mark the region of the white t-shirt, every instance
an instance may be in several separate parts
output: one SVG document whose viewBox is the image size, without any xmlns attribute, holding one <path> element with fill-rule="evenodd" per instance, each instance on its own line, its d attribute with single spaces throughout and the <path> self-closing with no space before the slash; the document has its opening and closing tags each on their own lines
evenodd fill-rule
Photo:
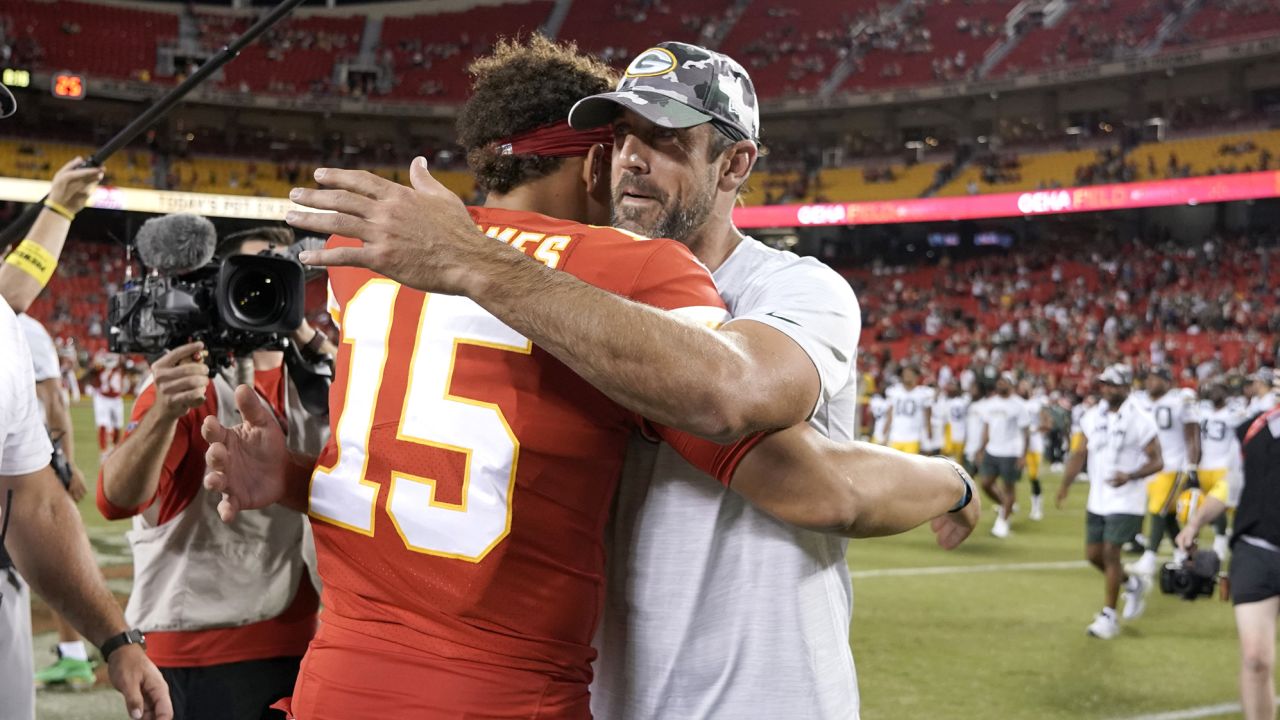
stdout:
<svg viewBox="0 0 1280 720">
<path fill-rule="evenodd" d="M 1229 469 L 1233 456 L 1240 453 L 1236 428 L 1247 419 L 1250 415 L 1228 405 L 1220 409 L 1211 406 L 1203 415 L 1201 422 L 1201 460 L 1198 468 L 1205 470 L 1214 470 Z"/>
<path fill-rule="evenodd" d="M 1041 422 L 1041 412 L 1045 408 L 1047 400 L 1045 396 L 1036 394 L 1024 400 L 1029 421 L 1029 434 L 1030 446 L 1027 451 L 1031 453 L 1044 454 L 1044 433 L 1040 430 Z"/>
<path fill-rule="evenodd" d="M 967 435 L 967 418 L 970 402 L 969 395 L 962 394 L 957 396 L 945 398 L 943 413 L 945 422 L 949 428 L 951 443 L 964 445 Z"/>
<path fill-rule="evenodd" d="M 985 451 L 988 456 L 1006 458 L 1020 458 L 1025 452 L 1024 431 L 1031 425 L 1025 401 L 1014 393 L 1007 397 L 996 395 L 989 397 L 984 409 L 984 418 L 988 431 L 988 438 Z"/>
<path fill-rule="evenodd" d="M 987 405 L 990 397 L 988 396 L 969 404 L 965 421 L 965 442 L 964 455 L 972 462 L 976 460 L 977 453 L 982 444 L 984 430 L 986 426 L 985 415 Z"/>
<path fill-rule="evenodd" d="M 1132 472 L 1146 464 L 1145 447 L 1158 435 L 1152 416 L 1131 400 L 1127 400 L 1116 412 L 1110 412 L 1105 402 L 1087 412 L 1081 419 L 1081 427 L 1087 439 L 1087 470 L 1090 482 L 1090 489 L 1087 505 L 1088 512 L 1099 515 L 1127 514 L 1142 515 L 1146 512 L 1146 480 L 1130 481 L 1119 487 L 1112 487 L 1109 482 L 1117 472 Z"/>
<path fill-rule="evenodd" d="M 39 404 L 35 392 L 35 380 L 31 355 L 17 319 L 7 302 L 0 300 L 0 347 L 6 348 L 6 357 L 0 361 L 0 476 L 13 476 L 33 473 L 50 464 L 52 448 L 40 416 Z"/>
<path fill-rule="evenodd" d="M 889 405 L 889 401 L 881 395 L 877 394 L 872 397 L 869 402 L 869 409 L 873 420 L 872 441 L 881 444 L 885 443 L 885 427 Z"/>
<path fill-rule="evenodd" d="M 889 429 L 889 442 L 893 443 L 916 442 L 925 444 L 927 430 L 924 423 L 925 408 L 932 408 L 935 394 L 933 389 L 922 385 L 918 385 L 908 390 L 905 386 L 899 384 L 888 389 L 886 395 L 891 404 L 892 414 Z"/>
<path fill-rule="evenodd" d="M 1176 388 L 1151 401 L 1151 413 L 1157 428 L 1163 460 L 1163 471 L 1168 472 L 1178 472 L 1184 470 L 1187 463 L 1187 450 L 1184 429 L 1186 424 L 1199 425 L 1199 414 L 1196 395 L 1192 390 L 1184 388 Z"/>
<path fill-rule="evenodd" d="M 25 314 L 20 314 L 17 318 L 32 358 L 35 382 L 41 382 L 46 380 L 60 378 L 61 374 L 60 365 L 55 345 L 50 335 L 39 321 Z"/>
<path fill-rule="evenodd" d="M 788 718 L 818 720 L 858 718 L 859 701 L 849 635 L 853 596 L 842 538 L 798 529 L 775 520 L 687 464 L 670 448 L 632 439 L 609 532 L 608 578 L 591 701 L 593 716 L 613 720 Z M 796 341 L 818 369 L 823 392 L 811 425 L 835 440 L 852 440 L 855 431 L 856 397 L 854 362 L 860 327 L 859 307 L 848 282 L 819 262 L 772 249 L 746 238 L 712 275 L 736 322 L 762 321 Z"/>
</svg>

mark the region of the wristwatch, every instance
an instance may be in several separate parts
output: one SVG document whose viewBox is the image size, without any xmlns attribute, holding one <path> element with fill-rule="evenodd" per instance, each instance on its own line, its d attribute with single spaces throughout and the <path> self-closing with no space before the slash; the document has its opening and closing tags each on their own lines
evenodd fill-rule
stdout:
<svg viewBox="0 0 1280 720">
<path fill-rule="evenodd" d="M 109 660 L 109 656 L 115 651 L 127 645 L 134 644 L 139 645 L 145 653 L 146 647 L 145 635 L 140 630 L 135 628 L 111 637 L 104 641 L 99 649 L 105 663 Z"/>
</svg>

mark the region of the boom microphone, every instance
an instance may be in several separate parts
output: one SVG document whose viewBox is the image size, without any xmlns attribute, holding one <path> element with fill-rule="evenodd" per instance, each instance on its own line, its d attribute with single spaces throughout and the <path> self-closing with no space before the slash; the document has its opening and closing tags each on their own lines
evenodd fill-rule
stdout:
<svg viewBox="0 0 1280 720">
<path fill-rule="evenodd" d="M 163 276 L 178 276 L 205 266 L 213 257 L 217 243 L 217 235 L 213 224 L 206 218 L 191 214 L 173 214 L 147 220 L 138 231 L 134 240 L 139 259 L 148 268 L 154 270 Z"/>
</svg>

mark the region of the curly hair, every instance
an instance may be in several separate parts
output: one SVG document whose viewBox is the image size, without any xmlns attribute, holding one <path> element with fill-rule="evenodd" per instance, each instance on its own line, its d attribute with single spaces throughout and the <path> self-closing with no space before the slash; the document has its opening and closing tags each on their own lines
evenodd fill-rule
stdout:
<svg viewBox="0 0 1280 720">
<path fill-rule="evenodd" d="M 498 140 L 566 119 L 572 106 L 581 98 L 611 90 L 617 80 L 614 71 L 596 58 L 580 53 L 575 43 L 558 43 L 537 33 L 526 40 L 506 38 L 500 39 L 489 55 L 477 59 L 467 69 L 474 78 L 472 93 L 457 118 L 457 140 L 465 148 L 469 166 L 475 175 L 478 186 L 489 192 L 506 193 L 525 182 L 546 176 L 559 169 L 564 159 L 532 156 L 500 155 L 493 143 Z"/>
</svg>

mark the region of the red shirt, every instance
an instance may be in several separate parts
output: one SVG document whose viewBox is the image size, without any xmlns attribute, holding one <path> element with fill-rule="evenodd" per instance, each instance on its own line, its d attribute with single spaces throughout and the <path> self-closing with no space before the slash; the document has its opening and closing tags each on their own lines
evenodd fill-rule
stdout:
<svg viewBox="0 0 1280 720">
<path fill-rule="evenodd" d="M 315 631 L 318 596 L 305 573 L 293 601 L 281 615 L 275 618 L 239 627 L 192 631 L 157 631 L 147 633 L 148 655 L 160 667 L 199 667 L 250 660 L 302 656 Z M 211 383 L 207 388 L 204 404 L 179 419 L 162 467 L 156 493 L 147 503 L 134 508 L 119 508 L 105 497 L 101 470 L 97 487 L 97 506 L 105 518 L 113 520 L 132 517 L 158 503 L 157 523 L 161 525 L 171 520 L 188 507 L 200 489 L 205 469 L 204 458 L 208 445 L 199 432 L 205 416 L 217 415 L 217 396 Z M 281 368 L 255 372 L 255 387 L 278 413 L 283 413 L 284 405 Z M 155 386 L 149 383 L 134 404 L 129 427 L 130 432 L 155 402 Z"/>
<path fill-rule="evenodd" d="M 587 692 L 595 652 L 590 646 L 602 603 L 604 559 L 603 532 L 635 418 L 557 361 L 464 298 L 423 294 L 360 269 L 330 268 L 330 282 L 343 336 L 331 396 L 332 435 L 312 478 L 310 501 L 326 610 L 292 702 L 300 718 L 588 717 Z M 724 306 L 709 275 L 683 245 L 516 211 L 471 209 L 481 230 L 596 286 L 665 309 Z M 730 447 L 687 443 L 694 463 L 726 483 L 752 441 Z M 330 246 L 358 242 L 335 237 Z"/>
</svg>

